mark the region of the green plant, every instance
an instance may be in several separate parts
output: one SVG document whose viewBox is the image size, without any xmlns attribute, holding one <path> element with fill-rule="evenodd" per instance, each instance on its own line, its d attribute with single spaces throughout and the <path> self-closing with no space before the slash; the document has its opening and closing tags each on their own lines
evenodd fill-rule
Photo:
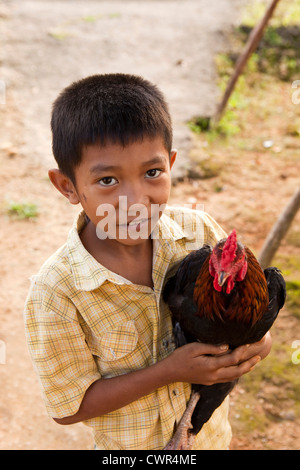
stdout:
<svg viewBox="0 0 300 470">
<path fill-rule="evenodd" d="M 37 205 L 33 203 L 23 202 L 10 201 L 7 205 L 7 211 L 8 215 L 13 216 L 17 218 L 22 220 L 25 219 L 32 219 L 37 217 L 38 215 L 38 210 Z"/>
</svg>

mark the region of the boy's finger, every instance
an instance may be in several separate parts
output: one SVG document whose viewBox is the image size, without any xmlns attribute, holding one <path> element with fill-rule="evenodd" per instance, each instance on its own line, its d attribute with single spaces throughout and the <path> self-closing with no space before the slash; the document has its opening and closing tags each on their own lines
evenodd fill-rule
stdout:
<svg viewBox="0 0 300 470">
<path fill-rule="evenodd" d="M 226 354 L 219 357 L 212 358 L 212 361 L 214 358 L 214 363 L 213 367 L 216 369 L 227 367 L 236 366 L 250 359 L 254 356 L 253 352 L 248 353 L 248 348 L 247 346 L 244 346 L 237 348 L 233 351 L 229 352 Z"/>
<path fill-rule="evenodd" d="M 218 356 L 218 355 L 226 353 L 228 350 L 228 345 L 213 345 L 204 343 L 196 342 L 198 343 L 193 343 L 194 347 L 194 351 L 193 351 L 195 356 L 206 355 Z"/>
<path fill-rule="evenodd" d="M 241 363 L 241 364 L 233 366 L 226 367 L 221 369 L 217 372 L 218 378 L 218 382 L 223 382 L 235 380 L 239 378 L 253 369 L 254 367 L 261 359 L 259 356 L 255 356 L 250 359 Z"/>
<path fill-rule="evenodd" d="M 260 355 L 262 348 L 263 342 L 263 338 L 261 341 L 251 344 L 241 346 L 237 348 L 234 352 L 236 359 L 238 362 L 242 362 L 247 360 L 255 356 Z"/>
</svg>

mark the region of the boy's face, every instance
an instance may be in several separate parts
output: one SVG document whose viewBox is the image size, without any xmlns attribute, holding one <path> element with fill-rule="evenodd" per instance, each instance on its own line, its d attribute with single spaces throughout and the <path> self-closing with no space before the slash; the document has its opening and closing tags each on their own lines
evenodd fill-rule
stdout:
<svg viewBox="0 0 300 470">
<path fill-rule="evenodd" d="M 153 139 L 146 138 L 141 142 L 134 142 L 124 147 L 117 144 L 109 144 L 102 148 L 99 144 L 86 146 L 82 152 L 82 160 L 79 166 L 75 168 L 76 192 L 78 199 L 89 218 L 96 228 L 98 238 L 104 238 L 108 237 L 127 245 L 137 244 L 148 238 L 155 224 L 162 213 L 163 205 L 167 203 L 169 197 L 171 185 L 170 170 L 176 158 L 176 151 L 172 152 L 170 156 L 164 145 L 162 138 L 158 137 Z"/>
</svg>

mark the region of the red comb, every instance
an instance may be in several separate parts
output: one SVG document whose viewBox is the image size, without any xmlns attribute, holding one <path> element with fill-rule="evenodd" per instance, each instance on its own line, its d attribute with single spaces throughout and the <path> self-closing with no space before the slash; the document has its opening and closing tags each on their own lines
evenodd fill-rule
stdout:
<svg viewBox="0 0 300 470">
<path fill-rule="evenodd" d="M 236 230 L 234 229 L 228 237 L 224 245 L 222 253 L 221 262 L 221 268 L 224 272 L 228 269 L 228 265 L 233 262 L 235 257 L 237 246 L 237 241 Z"/>
</svg>

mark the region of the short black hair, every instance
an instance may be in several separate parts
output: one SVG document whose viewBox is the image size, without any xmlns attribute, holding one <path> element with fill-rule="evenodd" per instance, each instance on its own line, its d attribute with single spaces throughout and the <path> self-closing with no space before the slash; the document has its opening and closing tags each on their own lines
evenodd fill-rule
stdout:
<svg viewBox="0 0 300 470">
<path fill-rule="evenodd" d="M 62 91 L 53 104 L 51 122 L 53 154 L 60 170 L 75 183 L 74 168 L 80 164 L 82 156 L 82 150 L 84 146 L 99 142 L 102 146 L 108 143 L 125 145 L 137 141 L 142 141 L 144 137 L 154 138 L 158 136 L 162 137 L 166 149 L 170 154 L 172 146 L 172 125 L 168 106 L 162 93 L 155 85 L 139 76 L 118 73 L 114 74 L 93 75 L 73 83 Z"/>
</svg>

